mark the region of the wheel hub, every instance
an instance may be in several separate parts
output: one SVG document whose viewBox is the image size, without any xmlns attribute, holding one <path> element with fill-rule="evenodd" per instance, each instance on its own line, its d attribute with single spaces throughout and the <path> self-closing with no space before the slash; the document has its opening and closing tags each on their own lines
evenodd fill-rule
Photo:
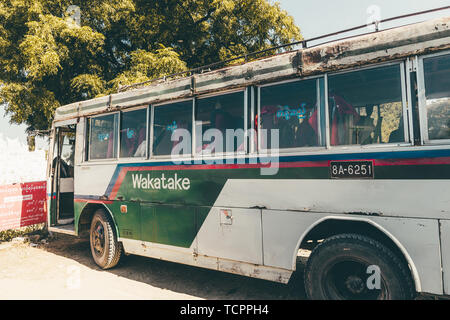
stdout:
<svg viewBox="0 0 450 320">
<path fill-rule="evenodd" d="M 345 287 L 346 285 L 347 290 L 353 294 L 360 294 L 364 291 L 365 287 L 364 281 L 360 277 L 353 275 L 349 276 L 348 276 L 345 282 Z"/>
<path fill-rule="evenodd" d="M 105 238 L 103 226 L 100 224 L 99 223 L 96 227 L 94 232 L 93 233 L 93 246 L 96 252 L 96 253 L 100 255 L 103 254 L 105 242 Z"/>
</svg>

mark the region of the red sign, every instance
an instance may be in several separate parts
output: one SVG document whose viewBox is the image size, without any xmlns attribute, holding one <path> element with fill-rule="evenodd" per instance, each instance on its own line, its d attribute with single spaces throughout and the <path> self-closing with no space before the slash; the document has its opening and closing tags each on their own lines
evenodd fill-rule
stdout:
<svg viewBox="0 0 450 320">
<path fill-rule="evenodd" d="M 22 227 L 45 222 L 47 213 L 46 206 L 46 181 L 38 182 L 23 183 L 11 185 L 0 186 L 0 231 Z"/>
</svg>

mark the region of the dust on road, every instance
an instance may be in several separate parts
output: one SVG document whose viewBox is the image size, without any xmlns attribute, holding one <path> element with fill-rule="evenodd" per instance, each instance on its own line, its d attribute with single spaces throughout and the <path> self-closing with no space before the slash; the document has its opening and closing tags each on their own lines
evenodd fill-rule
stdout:
<svg viewBox="0 0 450 320">
<path fill-rule="evenodd" d="M 287 285 L 220 272 L 137 256 L 123 256 L 118 266 L 110 270 L 102 270 L 92 261 L 88 240 L 80 239 L 65 235 L 58 235 L 46 244 L 14 243 L 0 243 L 0 299 L 162 299 L 167 300 L 178 299 L 262 299 L 305 299 L 302 276 L 303 270 L 303 260 L 298 259 L 297 270 Z"/>
</svg>

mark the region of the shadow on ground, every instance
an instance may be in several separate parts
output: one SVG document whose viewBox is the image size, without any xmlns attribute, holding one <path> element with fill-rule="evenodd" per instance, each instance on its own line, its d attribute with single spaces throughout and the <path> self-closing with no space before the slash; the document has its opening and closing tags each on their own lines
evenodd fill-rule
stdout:
<svg viewBox="0 0 450 320">
<path fill-rule="evenodd" d="M 297 270 L 291 278 L 290 282 L 286 285 L 263 280 L 250 278 L 217 271 L 200 268 L 154 259 L 138 256 L 122 256 L 121 260 L 115 268 L 105 271 L 121 277 L 140 282 L 156 287 L 205 299 L 238 300 L 242 299 L 251 300 L 292 300 L 305 299 L 303 280 L 304 260 L 300 258 L 297 261 Z M 58 233 L 48 244 L 39 248 L 47 251 L 73 260 L 95 270 L 101 270 L 92 260 L 89 244 L 89 240 L 76 238 Z"/>
</svg>

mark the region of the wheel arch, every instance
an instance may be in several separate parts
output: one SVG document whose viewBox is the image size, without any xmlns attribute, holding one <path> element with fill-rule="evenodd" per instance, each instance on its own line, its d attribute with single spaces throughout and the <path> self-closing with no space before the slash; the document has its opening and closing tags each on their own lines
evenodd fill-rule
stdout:
<svg viewBox="0 0 450 320">
<path fill-rule="evenodd" d="M 78 230 L 78 234 L 81 235 L 86 232 L 89 232 L 90 228 L 90 224 L 92 220 L 94 214 L 98 209 L 102 209 L 106 212 L 113 222 L 114 226 L 114 229 L 116 233 L 117 237 L 119 237 L 119 232 L 117 224 L 112 213 L 108 207 L 103 203 L 99 203 L 87 202 L 82 209 L 77 223 Z"/>
<path fill-rule="evenodd" d="M 298 250 L 306 246 L 308 240 L 315 240 L 322 239 L 343 233 L 354 233 L 369 236 L 379 241 L 394 251 L 410 268 L 411 277 L 414 283 L 417 292 L 421 292 L 421 283 L 418 271 L 410 255 L 407 250 L 397 238 L 382 226 L 370 219 L 361 217 L 347 217 L 327 216 L 320 219 L 311 225 L 304 231 L 299 240 L 296 247 L 293 258 L 293 267 L 295 267 Z M 357 225 L 358 229 L 354 230 Z"/>
</svg>

